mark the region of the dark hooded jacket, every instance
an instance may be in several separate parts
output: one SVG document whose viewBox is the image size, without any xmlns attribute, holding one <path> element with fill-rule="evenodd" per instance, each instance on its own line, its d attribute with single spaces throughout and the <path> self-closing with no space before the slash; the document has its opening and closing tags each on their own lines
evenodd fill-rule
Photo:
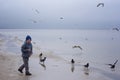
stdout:
<svg viewBox="0 0 120 80">
<path fill-rule="evenodd" d="M 25 42 L 22 46 L 21 49 L 22 53 L 22 57 L 30 57 L 32 53 L 32 43 L 29 44 Z M 28 51 L 28 49 L 29 49 L 29 50 Z"/>
</svg>

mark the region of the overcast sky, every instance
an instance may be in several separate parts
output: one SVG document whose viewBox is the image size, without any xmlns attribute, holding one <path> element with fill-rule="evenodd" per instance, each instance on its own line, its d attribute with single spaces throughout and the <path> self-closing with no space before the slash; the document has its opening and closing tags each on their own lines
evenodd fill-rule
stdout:
<svg viewBox="0 0 120 80">
<path fill-rule="evenodd" d="M 0 0 L 0 28 L 23 28 L 30 28 L 37 29 L 35 28 L 44 29 L 107 29 L 115 27 L 120 27 L 120 0 Z M 104 7 L 101 6 L 97 7 L 98 2 L 99 3 L 104 3 Z"/>
</svg>

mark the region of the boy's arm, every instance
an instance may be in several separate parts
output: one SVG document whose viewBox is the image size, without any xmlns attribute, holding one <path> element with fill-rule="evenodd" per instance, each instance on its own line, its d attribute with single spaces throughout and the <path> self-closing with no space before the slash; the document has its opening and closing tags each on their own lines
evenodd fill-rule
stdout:
<svg viewBox="0 0 120 80">
<path fill-rule="evenodd" d="M 23 44 L 21 48 L 21 51 L 24 53 L 28 52 L 28 49 L 25 48 L 25 44 Z"/>
<path fill-rule="evenodd" d="M 33 48 L 31 43 L 31 50 L 30 57 L 33 53 Z"/>
</svg>

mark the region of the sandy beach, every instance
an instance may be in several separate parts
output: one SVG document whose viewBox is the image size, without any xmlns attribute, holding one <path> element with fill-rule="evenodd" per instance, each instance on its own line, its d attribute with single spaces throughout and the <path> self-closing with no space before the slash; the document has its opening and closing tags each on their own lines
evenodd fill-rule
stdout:
<svg viewBox="0 0 120 80">
<path fill-rule="evenodd" d="M 32 76 L 25 76 L 24 72 L 23 74 L 22 74 L 17 71 L 18 68 L 22 63 L 21 51 L 20 50 L 21 46 L 24 42 L 24 38 L 26 34 L 26 32 L 21 34 L 21 36 L 18 36 L 19 33 L 15 32 L 7 32 L 4 31 L 0 33 L 0 80 L 119 80 L 120 78 L 120 65 L 119 58 L 120 60 L 119 54 L 117 54 L 120 50 L 119 49 L 120 45 L 116 43 L 113 44 L 110 41 L 113 41 L 111 39 L 113 35 L 114 36 L 114 40 L 118 41 L 120 40 L 119 36 L 120 35 L 116 36 L 115 35 L 120 33 L 116 32 L 118 33 L 114 32 L 111 37 L 107 32 L 104 31 L 105 36 L 103 36 L 106 41 L 107 39 L 108 42 L 104 41 L 106 44 L 104 45 L 100 43 L 101 40 L 95 44 L 96 37 L 94 34 L 94 37 L 90 38 L 89 36 L 93 35 L 88 33 L 86 33 L 84 39 L 85 40 L 82 40 L 83 36 L 75 35 L 76 36 L 75 38 L 82 41 L 81 44 L 83 48 L 83 52 L 78 49 L 74 49 L 70 48 L 73 46 L 69 43 L 74 43 L 72 42 L 67 40 L 67 38 L 64 38 L 62 34 L 59 36 L 63 38 L 59 39 L 59 37 L 55 38 L 57 40 L 53 41 L 55 43 L 56 47 L 52 46 L 51 47 L 52 41 L 52 39 L 48 39 L 51 40 L 51 43 L 46 43 L 48 42 L 42 38 L 41 39 L 41 43 L 36 37 L 36 40 L 34 39 L 35 37 L 33 34 L 33 47 L 34 53 L 30 58 L 29 64 L 30 66 L 30 71 L 32 74 Z M 45 64 L 39 64 L 39 57 L 38 57 L 41 52 L 42 52 L 45 57 L 47 57 L 47 59 L 45 62 Z M 108 65 L 105 64 L 110 63 L 114 63 L 114 62 L 117 58 L 118 60 L 118 62 L 115 69 L 110 69 Z M 88 62 L 90 63 L 90 67 L 88 69 L 84 68 L 84 66 L 83 65 L 87 63 Z M 71 64 L 71 62 L 70 62 L 73 57 L 75 61 L 75 64 Z M 98 36 L 102 37 L 98 33 L 97 36 L 100 39 Z M 59 45 L 56 44 L 59 40 Z M 40 36 L 41 36 L 43 32 L 41 32 Z M 93 53 L 93 49 L 97 49 L 94 51 Z M 12 34 L 12 33 L 17 33 L 13 35 Z M 110 37 L 106 37 L 106 34 L 107 36 L 109 36 Z M 114 51 L 115 49 L 117 51 L 115 52 Z M 101 53 L 102 54 L 97 54 L 97 53 Z M 29 34 L 32 34 L 32 32 L 30 31 L 31 33 Z M 68 36 L 69 40 L 72 40 L 69 38 Z M 77 40 L 74 42 L 78 42 Z M 109 44 L 107 43 L 110 43 L 111 43 L 111 45 Z M 63 48 L 61 46 L 65 46 Z M 115 53 L 113 54 L 111 53 L 113 52 Z M 109 51 L 110 53 L 108 56 Z M 108 40 L 108 38 L 110 39 L 110 40 Z M 97 45 L 98 43 L 99 45 L 99 46 Z M 51 46 L 50 49 L 49 46 Z M 66 49 L 63 49 L 65 48 L 66 46 Z M 70 49 L 70 50 L 68 49 L 69 47 Z M 74 53 L 74 54 L 72 53 L 73 51 Z M 86 39 L 87 36 L 87 41 Z M 38 43 L 40 44 L 35 44 Z M 63 43 L 65 44 L 60 44 Z M 109 46 L 111 47 L 106 47 Z M 98 51 L 100 50 L 101 52 Z M 66 52 L 69 51 L 71 52 Z M 92 40 L 93 38 L 93 42 Z M 91 47 L 92 45 L 92 49 Z"/>
</svg>

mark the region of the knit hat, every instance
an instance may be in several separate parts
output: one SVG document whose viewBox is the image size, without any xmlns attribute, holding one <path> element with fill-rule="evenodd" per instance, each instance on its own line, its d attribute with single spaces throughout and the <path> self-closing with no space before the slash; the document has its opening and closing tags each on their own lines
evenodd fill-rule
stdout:
<svg viewBox="0 0 120 80">
<path fill-rule="evenodd" d="M 28 40 L 32 40 L 30 36 L 28 34 L 26 37 L 26 42 Z"/>
</svg>

